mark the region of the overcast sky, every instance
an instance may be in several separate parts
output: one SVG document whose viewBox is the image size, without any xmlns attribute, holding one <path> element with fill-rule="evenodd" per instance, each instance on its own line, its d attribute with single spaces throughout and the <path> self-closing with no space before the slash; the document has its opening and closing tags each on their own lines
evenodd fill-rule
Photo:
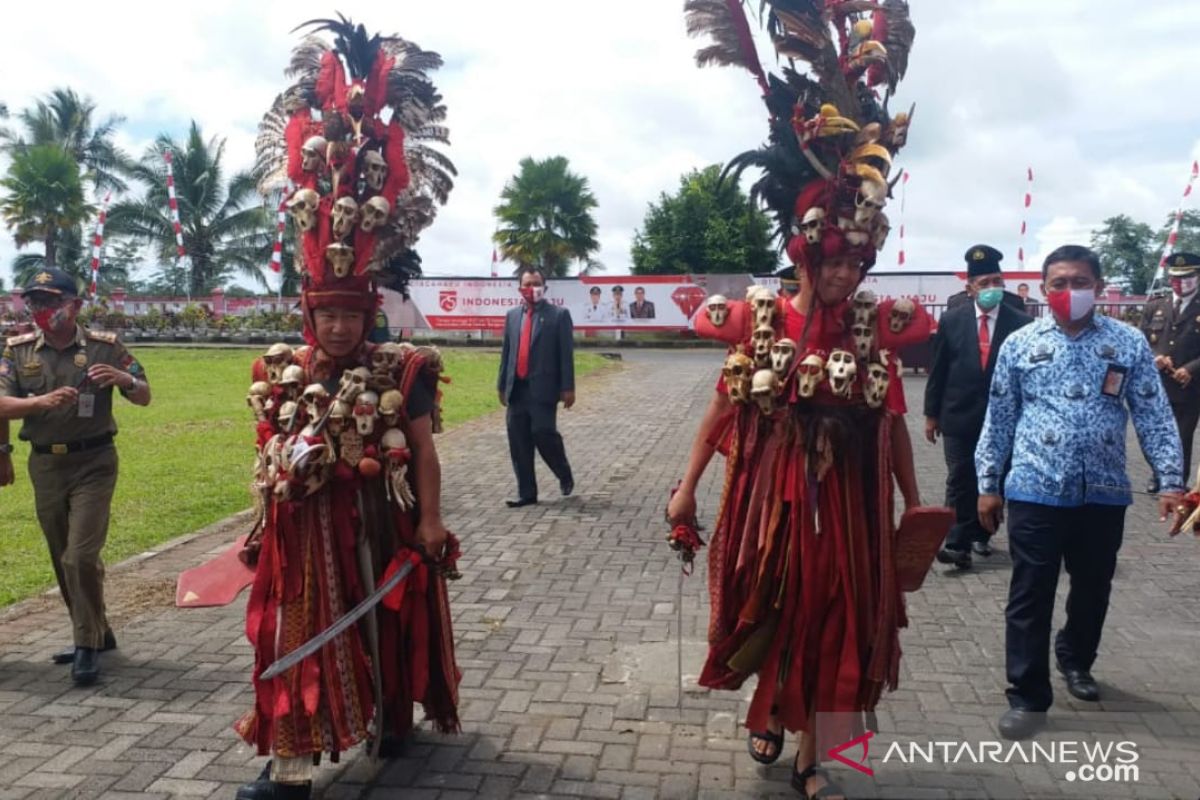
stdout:
<svg viewBox="0 0 1200 800">
<path fill-rule="evenodd" d="M 118 142 L 137 155 L 161 131 L 180 138 L 193 118 L 207 134 L 225 137 L 231 167 L 251 164 L 256 123 L 286 81 L 282 71 L 299 36 L 288 32 L 297 23 L 338 10 L 380 32 L 395 32 L 443 55 L 447 65 L 434 77 L 448 104 L 452 156 L 460 174 L 450 201 L 418 244 L 428 275 L 487 275 L 490 267 L 492 206 L 522 156 L 566 155 L 597 196 L 601 259 L 611 275 L 628 272 L 630 243 L 650 202 L 676 187 L 680 174 L 755 147 L 765 135 L 764 113 L 754 81 L 744 70 L 695 67 L 692 55 L 700 43 L 685 36 L 681 0 L 526 0 L 438 2 L 261 2 L 72 2 L 5 6 L 0 98 L 14 112 L 55 87 L 67 85 L 97 101 L 102 112 L 125 115 Z M 1192 160 L 1200 156 L 1200 92 L 1192 34 L 1200 28 L 1200 3 L 1189 0 L 911 0 L 917 35 L 910 65 L 892 109 L 918 104 L 909 143 L 897 163 L 911 172 L 905 207 L 907 270 L 956 270 L 968 245 L 986 241 L 1006 252 L 1005 268 L 1015 269 L 1027 165 L 1036 172 L 1027 251 L 1031 267 L 1060 243 L 1080 242 L 1106 217 L 1123 212 L 1157 225 L 1177 204 Z M 899 198 L 887 208 L 895 227 L 877 268 L 897 268 Z M 0 271 L 7 279 L 15 247 L 7 231 L 0 242 Z M 774 56 L 760 40 L 760 59 L 771 69 Z"/>
</svg>

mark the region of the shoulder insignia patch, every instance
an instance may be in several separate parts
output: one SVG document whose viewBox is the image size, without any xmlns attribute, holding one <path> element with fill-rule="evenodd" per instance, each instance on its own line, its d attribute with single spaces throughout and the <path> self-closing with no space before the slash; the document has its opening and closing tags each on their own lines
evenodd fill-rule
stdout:
<svg viewBox="0 0 1200 800">
<path fill-rule="evenodd" d="M 34 342 L 37 338 L 38 334 L 35 332 L 10 337 L 6 340 L 6 345 L 11 347 Z"/>
<path fill-rule="evenodd" d="M 101 332 L 88 330 L 86 334 L 89 339 L 110 344 L 116 343 L 118 338 L 116 333 L 110 332 Z"/>
</svg>

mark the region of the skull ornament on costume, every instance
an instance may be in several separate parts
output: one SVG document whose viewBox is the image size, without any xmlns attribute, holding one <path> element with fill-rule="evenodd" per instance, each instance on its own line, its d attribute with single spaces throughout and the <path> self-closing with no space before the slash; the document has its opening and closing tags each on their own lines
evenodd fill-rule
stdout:
<svg viewBox="0 0 1200 800">
<path fill-rule="evenodd" d="M 380 397 L 378 409 L 381 418 L 386 426 L 393 427 L 398 423 L 404 404 L 404 396 L 400 391 L 394 389 L 383 392 Z"/>
<path fill-rule="evenodd" d="M 856 353 L 860 359 L 867 359 L 873 346 L 874 334 L 874 326 L 857 322 L 852 327 L 852 333 L 855 344 Z"/>
<path fill-rule="evenodd" d="M 386 180 L 388 172 L 388 166 L 385 160 L 378 151 L 370 150 L 363 155 L 363 177 L 368 186 L 375 191 L 381 191 Z"/>
<path fill-rule="evenodd" d="M 874 323 L 877 318 L 878 310 L 876 295 L 871 290 L 863 289 L 855 294 L 853 302 L 854 319 L 856 323 L 869 325 Z"/>
<path fill-rule="evenodd" d="M 327 420 L 327 430 L 332 436 L 337 437 L 341 435 L 345 428 L 349 419 L 351 419 L 352 407 L 346 402 L 338 399 L 333 402 Z"/>
<path fill-rule="evenodd" d="M 774 343 L 774 329 L 769 325 L 761 325 L 754 330 L 752 337 L 754 357 L 758 366 L 765 367 L 769 365 L 771 349 Z"/>
<path fill-rule="evenodd" d="M 885 213 L 881 212 L 876 216 L 871 233 L 873 246 L 878 250 L 882 250 L 885 244 L 891 228 L 889 219 Z"/>
<path fill-rule="evenodd" d="M 871 408 L 878 408 L 882 406 L 886 397 L 890 379 L 887 368 L 879 363 L 870 363 L 867 368 L 867 373 L 863 388 L 864 399 Z"/>
<path fill-rule="evenodd" d="M 265 421 L 267 417 L 266 410 L 266 403 L 271 393 L 271 386 L 268 382 L 262 381 L 258 381 L 251 384 L 247 397 L 247 404 L 252 410 L 257 421 Z"/>
<path fill-rule="evenodd" d="M 390 203 L 382 197 L 376 196 L 371 198 L 362 206 L 360 227 L 363 232 L 370 233 L 385 224 L 390 213 Z"/>
<path fill-rule="evenodd" d="M 847 398 L 851 395 L 857 372 L 857 366 L 854 355 L 847 351 L 838 349 L 831 352 L 827 363 L 828 381 L 833 394 L 839 397 Z"/>
<path fill-rule="evenodd" d="M 295 225 L 300 231 L 305 232 L 312 230 L 316 223 L 316 213 L 321 198 L 315 190 L 303 188 L 296 191 L 289 200 L 287 204 L 288 211 L 292 215 Z"/>
<path fill-rule="evenodd" d="M 723 295 L 714 295 L 709 297 L 706 303 L 706 312 L 709 320 L 714 327 L 722 327 L 727 319 L 728 313 L 728 301 Z"/>
<path fill-rule="evenodd" d="M 895 302 L 891 309 L 889 316 L 889 329 L 894 333 L 900 333 L 909 325 L 915 312 L 915 304 L 911 299 L 905 298 L 901 298 Z"/>
<path fill-rule="evenodd" d="M 823 208 L 818 207 L 814 207 L 806 211 L 801 222 L 800 229 L 805 239 L 808 244 L 819 244 L 821 237 L 821 231 L 825 221 L 826 213 Z"/>
<path fill-rule="evenodd" d="M 819 384 L 825 377 L 825 358 L 819 353 L 810 351 L 801 361 L 797 368 L 797 392 L 799 396 L 807 399 L 813 397 Z"/>
<path fill-rule="evenodd" d="M 887 191 L 887 186 L 874 181 L 864 180 L 861 185 L 855 199 L 855 209 L 854 221 L 857 226 L 869 229 L 876 216 L 883 208 L 886 203 Z"/>
<path fill-rule="evenodd" d="M 355 420 L 357 432 L 364 437 L 370 436 L 374 431 L 379 398 L 375 392 L 366 391 L 359 394 L 353 408 L 353 416 Z"/>
<path fill-rule="evenodd" d="M 754 308 L 756 327 L 771 326 L 776 310 L 776 297 L 774 292 L 765 287 L 755 286 L 748 291 L 748 300 Z"/>
<path fill-rule="evenodd" d="M 289 400 L 297 400 L 301 393 L 305 378 L 303 366 L 295 364 L 289 364 L 284 370 L 278 385 L 283 389 L 283 396 Z"/>
<path fill-rule="evenodd" d="M 788 338 L 782 338 L 771 347 L 771 367 L 780 379 L 785 378 L 795 358 L 797 347 L 796 342 Z"/>
<path fill-rule="evenodd" d="M 754 368 L 754 361 L 740 351 L 729 355 L 726 360 L 722 371 L 729 397 L 733 402 L 743 404 L 749 402 L 752 376 Z"/>
<path fill-rule="evenodd" d="M 346 244 L 335 243 L 327 246 L 325 256 L 336 277 L 343 278 L 351 273 L 354 263 L 354 249 Z"/>
<path fill-rule="evenodd" d="M 764 415 L 774 414 L 776 398 L 779 392 L 779 380 L 775 372 L 770 369 L 760 369 L 754 373 L 752 380 L 751 397 Z"/>
<path fill-rule="evenodd" d="M 319 174 L 324 171 L 325 163 L 325 155 L 328 147 L 327 140 L 321 136 L 315 135 L 306 140 L 301 149 L 301 169 L 306 172 Z"/>
<path fill-rule="evenodd" d="M 358 203 L 350 197 L 342 197 L 334 203 L 331 214 L 331 228 L 334 238 L 341 240 L 348 236 L 354 228 L 358 214 Z"/>
<path fill-rule="evenodd" d="M 415 504 L 415 498 L 407 479 L 407 464 L 411 456 L 404 433 L 395 427 L 385 431 L 379 444 L 387 462 L 387 480 L 385 485 L 388 496 L 402 510 L 411 509 Z"/>
<path fill-rule="evenodd" d="M 279 384 L 282 378 L 285 367 L 289 364 L 293 356 L 292 348 L 288 345 L 280 342 L 270 346 L 262 358 L 267 372 L 268 380 L 271 384 Z"/>
<path fill-rule="evenodd" d="M 301 401 L 305 407 L 309 422 L 314 423 L 323 415 L 330 402 L 330 396 L 326 389 L 320 383 L 314 383 L 307 386 L 302 394 Z"/>
<path fill-rule="evenodd" d="M 339 381 L 339 388 L 336 395 L 337 399 L 352 405 L 358 395 L 367 390 L 367 381 L 370 377 L 370 371 L 364 366 L 345 370 Z"/>
</svg>

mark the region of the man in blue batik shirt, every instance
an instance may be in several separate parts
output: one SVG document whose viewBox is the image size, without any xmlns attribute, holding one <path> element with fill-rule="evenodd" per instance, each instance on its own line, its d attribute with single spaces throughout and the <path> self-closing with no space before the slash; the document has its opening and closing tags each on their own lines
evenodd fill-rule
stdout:
<svg viewBox="0 0 1200 800">
<path fill-rule="evenodd" d="M 1143 451 L 1161 485 L 1159 508 L 1162 520 L 1175 511 L 1184 489 L 1181 442 L 1148 344 L 1138 330 L 1093 312 L 1103 284 L 1098 256 L 1086 248 L 1069 244 L 1050 253 L 1043 266 L 1043 290 L 1052 313 L 1012 334 L 1000 348 L 982 434 L 976 450 L 980 522 L 993 533 L 1001 522 L 1004 500 L 1008 500 L 1008 533 L 1013 567 L 1006 616 L 1006 661 L 1010 710 L 1000 718 L 1000 734 L 1013 740 L 1029 736 L 1039 728 L 1052 701 L 1049 666 L 1050 631 L 1060 565 L 1064 564 L 1070 577 L 1066 625 L 1055 635 L 1055 656 L 1070 693 L 1081 700 L 1098 701 L 1099 691 L 1090 671 L 1097 654 L 1123 531 L 1126 508 L 1132 501 L 1125 451 L 1127 419 L 1131 417 Z M 1011 454 L 1011 467 L 1000 494 L 1004 467 Z"/>
</svg>

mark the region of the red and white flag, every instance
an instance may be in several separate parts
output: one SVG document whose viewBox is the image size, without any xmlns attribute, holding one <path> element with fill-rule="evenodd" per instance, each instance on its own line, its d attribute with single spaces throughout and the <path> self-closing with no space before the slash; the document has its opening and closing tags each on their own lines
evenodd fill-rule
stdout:
<svg viewBox="0 0 1200 800">
<path fill-rule="evenodd" d="M 166 165 L 166 173 L 168 193 L 168 201 L 177 247 L 177 259 L 182 259 L 186 254 L 183 243 L 183 239 L 173 174 L 172 159 L 172 153 L 168 150 L 163 152 Z"/>
<path fill-rule="evenodd" d="M 1200 161 L 1193 161 L 1190 174 L 1179 206 L 1176 211 L 1173 225 L 1160 259 L 1159 266 L 1160 270 L 1166 267 L 1167 258 L 1172 252 L 1177 242 L 1179 232 L 1184 211 L 1184 204 L 1191 193 L 1195 182 L 1200 174 Z"/>
<path fill-rule="evenodd" d="M 1024 244 L 1028 228 L 1025 216 L 1023 214 L 1020 229 L 1020 245 L 1018 249 L 1018 261 L 1020 270 L 1024 270 L 1025 263 Z M 1027 187 L 1024 196 L 1023 205 L 1024 209 L 1030 209 L 1032 202 L 1032 190 L 1034 174 L 1031 166 L 1027 168 Z"/>
<path fill-rule="evenodd" d="M 906 186 L 909 180 L 910 174 L 906 169 L 902 174 L 901 183 L 901 191 L 900 214 L 899 237 L 900 242 L 898 256 L 898 266 L 904 266 L 906 262 L 905 243 L 905 233 L 904 214 L 905 206 Z"/>
<path fill-rule="evenodd" d="M 496 278 L 498 275 L 498 259 L 497 252 L 495 248 L 493 248 L 491 264 L 491 277 Z"/>
<path fill-rule="evenodd" d="M 98 276 L 103 239 L 103 234 L 108 206 L 112 192 L 108 192 L 103 199 L 98 217 L 97 224 L 93 238 L 91 265 L 92 280 L 91 285 L 91 294 L 93 298 L 97 295 Z"/>
<path fill-rule="evenodd" d="M 287 194 L 285 193 L 277 209 L 277 233 L 273 248 L 270 265 L 270 269 L 276 273 L 280 273 L 282 268 L 282 253 L 284 236 L 286 224 L 287 199 Z"/>
</svg>

